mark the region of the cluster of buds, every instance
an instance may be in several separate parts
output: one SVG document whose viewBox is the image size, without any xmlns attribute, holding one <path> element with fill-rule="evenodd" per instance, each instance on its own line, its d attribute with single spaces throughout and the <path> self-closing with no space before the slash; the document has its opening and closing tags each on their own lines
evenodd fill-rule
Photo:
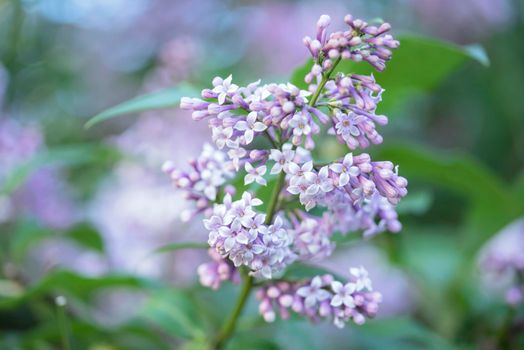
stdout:
<svg viewBox="0 0 524 350">
<path fill-rule="evenodd" d="M 208 253 L 212 260 L 211 261 L 200 265 L 197 270 L 200 282 L 203 286 L 211 288 L 215 290 L 219 288 L 224 281 L 238 282 L 239 278 L 238 270 L 234 267 L 230 261 L 226 260 L 214 249 L 209 248 Z"/>
<path fill-rule="evenodd" d="M 376 314 L 381 295 L 371 290 L 371 283 L 364 269 L 352 269 L 349 283 L 342 284 L 329 275 L 298 282 L 274 279 L 286 274 L 285 269 L 296 261 L 315 262 L 329 257 L 336 248 L 331 236 L 337 231 L 343 233 L 362 231 L 366 237 L 385 231 L 398 232 L 402 228 L 394 208 L 407 193 L 407 180 L 398 174 L 398 167 L 388 161 L 373 161 L 368 154 L 348 154 L 327 164 L 317 164 L 311 152 L 315 147 L 313 137 L 325 130 L 353 150 L 384 141 L 374 127 L 387 124 L 387 117 L 375 113 L 384 92 L 373 77 L 353 74 L 332 74 L 341 59 L 364 60 L 380 71 L 399 43 L 386 33 L 390 29 L 388 23 L 375 27 L 347 15 L 345 19 L 351 30 L 328 35 L 326 30 L 330 17 L 322 16 L 319 21 L 316 39 L 304 39 L 313 57 L 313 69 L 304 79 L 310 84 L 308 92 L 290 84 L 261 84 L 260 80 L 245 86 L 234 84 L 231 76 L 213 79 L 211 88 L 202 90 L 201 98 L 182 98 L 180 107 L 191 111 L 194 120 L 207 120 L 217 150 L 207 147 L 201 157 L 191 163 L 192 171 L 180 172 L 167 163 L 165 167 L 178 188 L 185 190 L 189 199 L 196 201 L 196 212 L 204 214 L 204 225 L 208 232 L 213 261 L 198 268 L 203 285 L 218 288 L 223 280 L 231 280 L 238 268 L 245 270 L 263 286 L 259 293 L 261 313 L 268 322 L 275 318 L 274 308 L 279 309 L 283 319 L 292 310 L 313 320 L 330 316 L 339 328 L 351 319 L 359 325 Z M 264 186 L 272 186 L 270 202 L 264 204 L 254 193 Z M 234 177 L 243 181 L 245 189 L 239 193 L 227 186 L 227 180 Z M 297 206 L 296 195 L 303 208 Z M 317 78 L 316 86 L 310 83 Z"/>
<path fill-rule="evenodd" d="M 343 328 L 345 324 L 351 320 L 358 325 L 365 323 L 366 318 L 374 317 L 378 310 L 378 304 L 383 300 L 380 293 L 372 291 L 372 286 L 366 270 L 361 267 L 350 269 L 350 280 L 344 284 L 328 274 L 320 276 L 304 281 L 297 282 L 281 281 L 267 285 L 258 291 L 257 297 L 260 301 L 259 311 L 266 322 L 274 322 L 278 313 L 282 319 L 288 319 L 291 311 L 306 317 L 312 321 L 329 318 L 338 328 Z"/>
<path fill-rule="evenodd" d="M 303 41 L 306 46 L 317 62 L 313 67 L 311 71 L 306 77 L 306 82 L 310 82 L 315 77 L 320 79 L 323 73 L 330 70 L 334 64 L 334 60 L 341 59 L 352 60 L 356 62 L 365 61 L 369 63 L 379 71 L 384 71 L 386 61 L 390 60 L 392 55 L 391 49 L 396 49 L 400 43 L 387 33 L 391 28 L 390 23 L 382 23 L 379 27 L 370 25 L 366 22 L 359 19 L 355 19 L 349 14 L 343 19 L 349 28 L 345 31 L 340 31 L 327 34 L 327 28 L 331 21 L 330 17 L 326 15 L 322 15 L 317 23 L 317 32 L 315 38 L 305 37 Z"/>
</svg>

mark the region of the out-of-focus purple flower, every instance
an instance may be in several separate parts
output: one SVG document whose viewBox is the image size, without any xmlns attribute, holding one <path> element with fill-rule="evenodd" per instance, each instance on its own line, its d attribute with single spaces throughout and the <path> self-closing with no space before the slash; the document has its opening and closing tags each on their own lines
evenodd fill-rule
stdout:
<svg viewBox="0 0 524 350">
<path fill-rule="evenodd" d="M 479 262 L 482 273 L 490 289 L 506 289 L 505 296 L 507 304 L 513 305 L 521 304 L 524 300 L 524 218 L 520 218 L 506 227 L 484 245 L 479 255 Z"/>
<path fill-rule="evenodd" d="M 189 216 L 194 209 L 184 202 L 180 193 L 173 193 L 172 188 L 161 169 L 162 163 L 169 158 L 174 167 L 184 165 L 188 154 L 197 154 L 204 140 L 199 126 L 185 125 L 183 112 L 171 110 L 142 115 L 137 122 L 124 133 L 111 140 L 126 157 L 115 165 L 113 172 L 99 188 L 89 206 L 89 216 L 104 238 L 110 270 L 123 271 L 150 276 L 160 276 L 170 280 L 175 277 L 182 283 L 194 280 L 194 273 L 189 271 L 187 266 L 196 266 L 204 260 L 204 255 L 194 251 L 180 251 L 176 255 L 166 254 L 152 256 L 151 253 L 160 246 L 181 240 L 192 241 L 199 237 L 204 238 L 202 231 L 196 229 L 195 224 L 181 223 L 179 215 Z M 191 137 L 187 138 L 188 128 L 191 128 Z"/>
<path fill-rule="evenodd" d="M 294 228 L 291 232 L 293 237 L 293 247 L 301 260 L 306 261 L 319 261 L 329 256 L 335 248 L 335 244 L 330 239 L 333 232 L 332 222 L 328 214 L 321 217 L 316 217 L 308 215 L 302 212 L 297 212 L 297 216 L 292 216 L 294 224 Z"/>
<path fill-rule="evenodd" d="M 514 14 L 512 10 L 512 4 L 510 0 L 465 0 L 458 2 L 451 0 L 416 0 L 411 1 L 417 17 L 422 24 L 436 35 L 457 41 L 464 42 L 475 42 L 485 38 L 493 34 L 494 32 L 503 30 L 514 18 Z"/>
<path fill-rule="evenodd" d="M 213 249 L 209 249 L 208 253 L 212 260 L 199 266 L 197 270 L 200 282 L 202 285 L 216 290 L 220 287 L 222 282 L 226 281 L 230 281 L 237 283 L 239 280 L 238 270 L 228 261 L 224 259 Z"/>
<path fill-rule="evenodd" d="M 76 221 L 76 215 L 70 190 L 61 176 L 59 169 L 44 166 L 33 172 L 17 190 L 8 197 L 2 197 L 2 213 L 0 222 L 13 219 L 17 216 L 28 216 L 36 219 L 45 226 L 62 229 L 68 227 Z M 0 184 L 4 182 L 17 168 L 22 166 L 33 157 L 37 156 L 38 152 L 45 152 L 45 146 L 43 136 L 37 127 L 24 125 L 8 118 L 0 118 L 0 164 Z"/>
</svg>

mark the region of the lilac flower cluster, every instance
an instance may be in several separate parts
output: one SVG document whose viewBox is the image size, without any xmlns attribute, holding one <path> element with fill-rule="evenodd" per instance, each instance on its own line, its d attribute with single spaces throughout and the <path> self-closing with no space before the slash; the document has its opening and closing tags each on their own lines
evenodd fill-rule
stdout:
<svg viewBox="0 0 524 350">
<path fill-rule="evenodd" d="M 322 16 L 318 22 L 316 39 L 305 38 L 305 42 L 313 56 L 313 69 L 305 78 L 310 91 L 302 90 L 290 83 L 261 85 L 260 80 L 243 87 L 233 83 L 232 77 L 213 79 L 212 88 L 203 90 L 200 98 L 182 98 L 181 108 L 191 110 L 193 119 L 208 121 L 217 151 L 208 145 L 206 154 L 191 163 L 192 169 L 189 173 L 177 170 L 168 162 L 164 167 L 178 187 L 186 191 L 187 197 L 197 203 L 195 213 L 204 213 L 204 225 L 208 232 L 213 261 L 199 268 L 201 283 L 217 289 L 222 281 L 231 279 L 236 269 L 246 272 L 265 286 L 260 292 L 261 312 L 268 322 L 276 317 L 273 308 L 277 307 L 284 319 L 291 309 L 311 319 L 331 317 L 338 327 L 351 319 L 359 325 L 377 312 L 380 294 L 372 291 L 370 282 L 364 269 L 351 269 L 351 280 L 345 284 L 336 281 L 329 275 L 298 282 L 280 281 L 275 283 L 266 281 L 282 276 L 286 267 L 297 261 L 313 262 L 322 260 L 331 255 L 335 248 L 332 236 L 334 232 L 346 233 L 362 230 L 366 237 L 388 230 L 396 233 L 402 228 L 394 208 L 407 193 L 407 180 L 398 174 L 398 167 L 388 161 L 373 161 L 367 153 L 358 154 L 348 153 L 344 157 L 325 164 L 316 164 L 311 152 L 315 147 L 314 136 L 325 130 L 353 150 L 384 141 L 374 127 L 387 124 L 387 117 L 375 113 L 383 91 L 373 77 L 353 74 L 333 74 L 340 59 L 365 60 L 381 71 L 398 42 L 385 33 L 390 29 L 389 25 L 371 26 L 348 15 L 345 19 L 350 31 L 327 34 L 328 16 Z M 272 195 L 266 204 L 253 194 L 265 186 L 271 187 Z M 235 176 L 244 183 L 243 192 L 236 194 L 237 189 L 226 187 L 227 181 Z M 296 195 L 303 208 L 296 208 Z"/>
<path fill-rule="evenodd" d="M 213 214 L 209 219 L 204 219 L 204 226 L 210 231 L 208 243 L 224 257 L 229 257 L 236 267 L 244 265 L 249 267 L 254 276 L 261 277 L 268 279 L 272 278 L 273 273 L 281 271 L 297 258 L 290 248 L 292 241 L 288 231 L 283 228 L 283 221 L 278 216 L 272 225 L 265 225 L 266 215 L 255 211 L 254 207 L 261 205 L 262 201 L 245 191 L 240 200 L 232 201 L 231 195 L 226 194 L 223 204 L 214 205 Z"/>
<path fill-rule="evenodd" d="M 282 170 L 287 174 L 289 185 L 286 190 L 293 195 L 297 195 L 307 211 L 318 205 L 328 208 L 333 214 L 332 219 L 338 230 L 344 233 L 360 229 L 364 229 L 367 236 L 387 229 L 393 232 L 398 232 L 401 228 L 401 224 L 397 219 L 397 215 L 393 207 L 407 194 L 407 180 L 398 175 L 398 169 L 390 162 L 372 162 L 368 154 L 364 153 L 354 157 L 350 152 L 343 159 L 321 167 L 317 171 L 311 161 L 303 163 L 288 162 Z M 374 219 L 377 215 L 381 219 L 377 225 Z"/>
<path fill-rule="evenodd" d="M 378 310 L 378 304 L 383 300 L 380 293 L 372 291 L 372 286 L 366 270 L 361 267 L 349 269 L 351 276 L 347 284 L 338 281 L 331 275 L 316 276 L 309 280 L 298 282 L 279 281 L 268 285 L 258 291 L 257 298 L 261 301 L 259 305 L 259 311 L 266 322 L 273 322 L 276 318 L 277 311 L 282 319 L 288 319 L 291 311 L 308 318 L 313 321 L 330 318 L 337 327 L 343 328 L 345 324 L 351 320 L 358 325 L 365 323 L 366 317 L 374 317 Z"/>
<path fill-rule="evenodd" d="M 216 199 L 219 189 L 225 184 L 227 180 L 233 177 L 234 173 L 231 168 L 231 163 L 227 161 L 226 156 L 224 153 L 215 149 L 209 144 L 205 144 L 202 152 L 198 158 L 189 161 L 191 168 L 189 171 L 182 171 L 175 168 L 172 162 L 168 161 L 163 164 L 163 171 L 170 175 L 176 188 L 184 190 L 186 194 L 186 199 L 195 202 L 195 210 L 191 212 L 182 211 L 182 221 L 188 221 L 195 215 L 203 211 L 210 209 L 211 205 Z"/>
</svg>

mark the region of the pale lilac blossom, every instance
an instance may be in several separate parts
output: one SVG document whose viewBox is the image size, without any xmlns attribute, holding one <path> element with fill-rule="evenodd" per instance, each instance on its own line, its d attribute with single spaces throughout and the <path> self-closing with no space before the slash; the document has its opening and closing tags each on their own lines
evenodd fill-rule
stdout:
<svg viewBox="0 0 524 350">
<path fill-rule="evenodd" d="M 256 168 L 251 165 L 252 164 L 247 162 L 245 165 L 245 169 L 247 173 L 245 177 L 244 184 L 247 185 L 252 183 L 255 182 L 263 186 L 267 186 L 267 182 L 263 177 L 266 172 L 267 169 L 265 165 Z"/>
</svg>

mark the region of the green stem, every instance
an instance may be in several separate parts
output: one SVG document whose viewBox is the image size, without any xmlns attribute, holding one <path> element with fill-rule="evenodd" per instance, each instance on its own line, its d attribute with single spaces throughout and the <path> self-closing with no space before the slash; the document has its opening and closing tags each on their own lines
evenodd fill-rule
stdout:
<svg viewBox="0 0 524 350">
<path fill-rule="evenodd" d="M 226 342 L 235 330 L 238 319 L 244 307 L 252 289 L 254 280 L 252 276 L 249 276 L 246 271 L 242 270 L 243 282 L 242 289 L 234 309 L 229 318 L 224 325 L 224 326 L 218 335 L 216 340 L 214 344 L 214 349 L 218 350 L 222 348 Z"/>
<path fill-rule="evenodd" d="M 316 103 L 325 85 L 330 78 L 336 67 L 342 58 L 339 56 L 335 61 L 333 64 L 332 68 L 322 76 L 322 79 L 317 88 L 310 101 L 309 102 L 309 106 L 313 107 Z"/>
<path fill-rule="evenodd" d="M 515 313 L 515 310 L 511 307 L 509 307 L 506 314 L 505 318 L 501 326 L 498 330 L 496 334 L 496 338 L 497 346 L 501 349 L 505 349 L 510 348 L 511 342 L 511 330 Z"/>
<path fill-rule="evenodd" d="M 246 270 L 241 270 L 243 283 L 239 298 L 230 316 L 219 333 L 214 343 L 214 349 L 218 350 L 222 348 L 229 338 L 235 331 L 237 322 L 254 285 L 254 280 L 252 276 L 250 276 Z M 272 222 L 277 209 L 278 198 L 284 183 L 285 173 L 281 172 L 278 179 L 269 202 L 265 222 L 267 226 Z"/>
<path fill-rule="evenodd" d="M 67 323 L 67 317 L 64 310 L 64 306 L 62 305 L 57 305 L 57 320 L 62 344 L 62 348 L 65 350 L 72 350 L 69 338 Z"/>
<path fill-rule="evenodd" d="M 282 188 L 284 184 L 285 177 L 285 173 L 282 171 L 279 175 L 278 179 L 269 202 L 267 212 L 265 223 L 267 225 L 271 224 L 273 220 L 275 214 L 277 210 L 277 205 L 279 196 Z"/>
</svg>

